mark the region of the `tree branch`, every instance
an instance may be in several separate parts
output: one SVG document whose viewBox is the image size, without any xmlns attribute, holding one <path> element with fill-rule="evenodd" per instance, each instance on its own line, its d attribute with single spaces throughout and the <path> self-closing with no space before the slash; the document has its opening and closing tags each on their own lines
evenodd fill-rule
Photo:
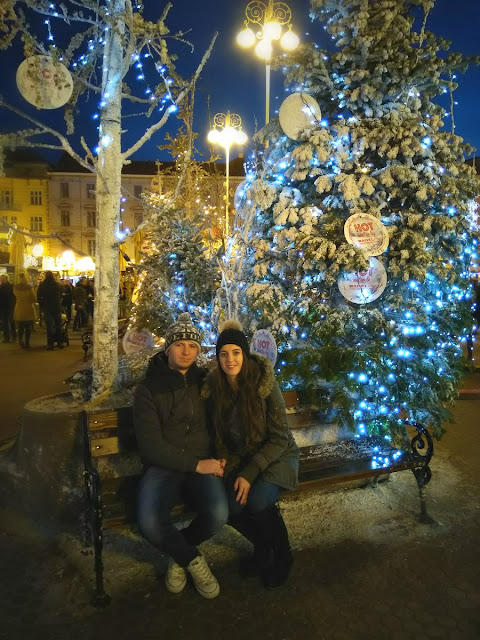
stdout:
<svg viewBox="0 0 480 640">
<path fill-rule="evenodd" d="M 163 115 L 160 121 L 150 127 L 140 139 L 131 147 L 122 154 L 123 159 L 126 160 L 137 151 L 151 138 L 153 134 L 164 126 L 168 119 L 170 114 L 169 109 Z M 190 87 L 195 84 L 208 59 L 210 56 L 215 42 L 218 36 L 218 32 L 216 32 L 213 37 L 210 44 L 201 61 L 190 83 L 189 87 L 184 88 L 176 99 L 175 104 L 181 103 L 187 94 Z"/>
</svg>

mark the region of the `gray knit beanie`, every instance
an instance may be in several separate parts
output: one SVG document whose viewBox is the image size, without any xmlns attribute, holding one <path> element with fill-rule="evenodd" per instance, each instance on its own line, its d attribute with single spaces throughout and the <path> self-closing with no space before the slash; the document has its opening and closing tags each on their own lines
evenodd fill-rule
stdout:
<svg viewBox="0 0 480 640">
<path fill-rule="evenodd" d="M 201 336 L 199 330 L 193 325 L 189 313 L 183 313 L 178 316 L 177 322 L 169 326 L 165 335 L 165 352 L 168 352 L 169 347 L 176 341 L 190 341 L 196 343 L 200 353 L 201 347 Z"/>
</svg>

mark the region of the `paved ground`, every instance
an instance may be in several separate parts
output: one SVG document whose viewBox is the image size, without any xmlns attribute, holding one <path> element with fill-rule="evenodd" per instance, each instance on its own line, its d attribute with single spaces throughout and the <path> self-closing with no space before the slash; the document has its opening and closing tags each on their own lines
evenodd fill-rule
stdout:
<svg viewBox="0 0 480 640">
<path fill-rule="evenodd" d="M 114 598 L 107 609 L 98 610 L 89 605 L 92 583 L 92 558 L 82 547 L 80 539 L 70 536 L 47 540 L 31 522 L 12 512 L 0 512 L 0 640 L 155 639 L 203 640 L 208 638 L 298 640 L 420 639 L 477 640 L 480 636 L 480 431 L 479 427 L 480 399 L 477 393 L 458 401 L 455 411 L 456 423 L 437 446 L 432 464 L 433 478 L 428 488 L 428 509 L 438 524 L 432 526 L 420 525 L 414 517 L 418 507 L 413 476 L 408 472 L 398 473 L 379 487 L 336 492 L 330 494 L 306 493 L 282 504 L 291 535 L 295 562 L 289 583 L 278 590 L 266 590 L 254 580 L 241 580 L 236 573 L 236 550 L 242 544 L 228 529 L 204 549 L 221 584 L 221 595 L 214 601 L 203 600 L 189 584 L 183 593 L 173 597 L 164 590 L 161 573 L 165 561 L 145 543 L 129 534 L 108 536 L 105 557 L 107 588 Z M 1 345 L 0 356 L 4 373 L 1 385 L 5 404 L 0 441 L 14 435 L 24 401 L 63 390 L 61 380 L 82 366 L 83 353 L 76 333 L 69 349 L 44 353 L 42 335 L 38 333 L 31 353 L 22 352 L 16 345 Z M 467 376 L 464 388 L 480 389 L 480 373 Z"/>
</svg>

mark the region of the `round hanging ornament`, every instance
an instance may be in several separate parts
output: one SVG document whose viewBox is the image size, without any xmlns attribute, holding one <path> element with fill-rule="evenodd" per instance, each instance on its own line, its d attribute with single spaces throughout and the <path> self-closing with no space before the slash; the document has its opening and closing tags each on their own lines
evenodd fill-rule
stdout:
<svg viewBox="0 0 480 640">
<path fill-rule="evenodd" d="M 145 349 L 149 349 L 155 347 L 155 339 L 152 333 L 146 329 L 130 328 L 123 337 L 122 344 L 125 354 L 129 355 Z"/>
<path fill-rule="evenodd" d="M 301 92 L 291 94 L 285 99 L 280 107 L 279 114 L 279 119 L 280 125 L 286 135 L 293 140 L 297 140 L 304 129 L 311 128 L 318 124 L 321 119 L 321 110 L 316 100 L 306 93 Z"/>
<path fill-rule="evenodd" d="M 344 227 L 344 232 L 347 242 L 365 251 L 368 256 L 377 256 L 383 253 L 387 249 L 389 242 L 389 236 L 386 228 L 380 220 L 373 216 L 368 214 L 359 213 L 351 216 L 346 220 Z"/>
<path fill-rule="evenodd" d="M 25 100 L 39 109 L 56 109 L 66 104 L 72 95 L 73 89 L 73 79 L 67 68 L 59 62 L 53 60 L 50 56 L 36 55 L 28 58 L 21 63 L 17 71 L 16 80 L 19 91 Z"/>
<path fill-rule="evenodd" d="M 262 355 L 270 360 L 275 367 L 277 356 L 277 348 L 275 340 L 271 332 L 265 329 L 261 329 L 256 331 L 253 336 L 250 348 L 253 353 Z"/>
<path fill-rule="evenodd" d="M 365 272 L 343 273 L 338 280 L 338 287 L 343 296 L 349 301 L 356 304 L 364 304 L 372 302 L 378 298 L 383 292 L 387 283 L 387 276 L 386 271 L 382 263 L 372 256 L 369 260 L 369 267 Z"/>
</svg>

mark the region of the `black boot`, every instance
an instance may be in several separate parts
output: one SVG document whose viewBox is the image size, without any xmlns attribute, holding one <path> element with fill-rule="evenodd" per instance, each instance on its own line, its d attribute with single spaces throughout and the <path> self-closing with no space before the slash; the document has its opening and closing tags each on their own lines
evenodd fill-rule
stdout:
<svg viewBox="0 0 480 640">
<path fill-rule="evenodd" d="M 234 528 L 253 544 L 254 549 L 253 555 L 244 557 L 240 559 L 239 568 L 239 572 L 242 577 L 257 577 L 263 574 L 269 562 L 270 556 L 270 550 L 263 537 L 259 531 L 253 516 L 244 511 L 240 516 L 230 518 L 228 524 Z"/>
<path fill-rule="evenodd" d="M 289 575 L 293 560 L 289 543 L 288 534 L 284 521 L 277 505 L 276 504 L 271 506 L 259 513 L 255 514 L 254 518 L 271 552 L 271 556 L 268 563 L 262 574 L 262 580 L 265 586 L 270 587 L 276 587 L 281 585 L 285 582 Z"/>
</svg>

